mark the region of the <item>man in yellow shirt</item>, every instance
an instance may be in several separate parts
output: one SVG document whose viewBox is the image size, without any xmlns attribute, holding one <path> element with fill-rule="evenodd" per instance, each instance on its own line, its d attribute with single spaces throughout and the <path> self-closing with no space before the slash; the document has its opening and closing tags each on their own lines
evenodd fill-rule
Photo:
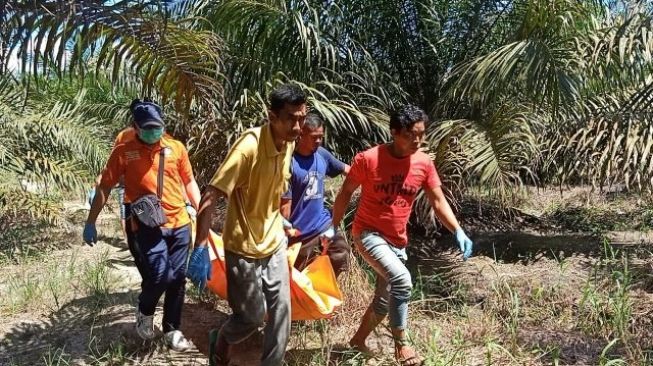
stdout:
<svg viewBox="0 0 653 366">
<path fill-rule="evenodd" d="M 233 312 L 218 334 L 214 329 L 210 334 L 209 365 L 228 365 L 230 345 L 242 342 L 262 326 L 267 312 L 267 323 L 264 330 L 265 336 L 261 365 L 282 365 L 290 330 L 290 302 L 289 271 L 286 252 L 287 244 L 280 212 L 280 200 L 283 193 L 287 190 L 294 142 L 299 135 L 307 113 L 306 97 L 303 91 L 295 85 L 285 84 L 274 89 L 270 96 L 267 125 L 246 131 L 233 146 L 202 196 L 199 213 L 196 241 L 187 272 L 191 280 L 202 288 L 210 275 L 210 264 L 206 245 L 211 220 L 218 198 L 224 196 L 229 199 L 223 233 L 226 269 L 228 302 Z"/>
</svg>

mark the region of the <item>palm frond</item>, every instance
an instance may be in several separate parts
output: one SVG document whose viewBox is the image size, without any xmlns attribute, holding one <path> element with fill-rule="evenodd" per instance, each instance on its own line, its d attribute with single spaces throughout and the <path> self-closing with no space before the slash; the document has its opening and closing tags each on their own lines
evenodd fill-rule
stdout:
<svg viewBox="0 0 653 366">
<path fill-rule="evenodd" d="M 580 85 L 581 79 L 578 75 L 578 65 L 574 61 L 574 52 L 563 42 L 553 44 L 536 40 L 522 40 L 505 45 L 486 55 L 459 66 L 452 73 L 448 98 L 454 103 L 464 100 L 471 105 L 480 106 L 486 106 L 496 102 L 496 98 L 512 93 L 525 93 L 529 99 L 554 106 L 562 104 L 568 105 L 576 102 L 580 96 Z"/>
<path fill-rule="evenodd" d="M 37 6 L 11 0 L 4 8 L 9 10 L 9 24 L 13 25 L 13 34 L 9 42 L 10 51 L 16 49 L 22 62 L 22 70 L 27 71 L 29 66 L 33 74 L 47 73 L 51 68 L 61 75 L 64 70 L 79 72 L 83 76 L 91 66 L 97 69 L 109 68 L 114 82 L 130 74 L 121 70 L 127 69 L 134 73 L 141 85 L 142 93 L 148 94 L 156 90 L 165 100 L 171 99 L 179 111 L 188 111 L 193 101 L 203 104 L 211 104 L 221 97 L 221 77 L 219 70 L 222 43 L 214 33 L 192 29 L 184 26 L 185 20 L 172 20 L 167 18 L 167 12 L 153 1 L 95 1 L 73 2 L 58 0 L 41 0 Z"/>
<path fill-rule="evenodd" d="M 427 137 L 431 147 L 436 155 L 436 164 L 445 175 L 461 176 L 466 186 L 470 184 L 487 187 L 488 191 L 502 199 L 508 199 L 514 190 L 522 185 L 525 178 L 530 182 L 535 182 L 537 178 L 534 173 L 535 162 L 540 159 L 540 150 L 535 131 L 542 123 L 536 114 L 530 112 L 530 106 L 519 105 L 515 106 L 507 105 L 499 108 L 493 113 L 480 120 L 450 120 L 438 122 L 436 126 L 428 131 Z"/>
<path fill-rule="evenodd" d="M 3 176 L 2 183 L 0 183 L 0 218 L 5 219 L 10 217 L 27 216 L 33 219 L 42 220 L 52 223 L 56 223 L 62 219 L 62 208 L 61 201 L 55 197 L 48 196 L 41 193 L 35 193 L 21 189 L 17 186 L 14 181 L 6 180 L 7 176 Z"/>
<path fill-rule="evenodd" d="M 617 89 L 628 90 L 634 87 L 640 87 L 644 90 L 651 81 L 649 76 L 653 70 L 652 54 L 653 48 L 653 12 L 645 8 L 642 3 L 628 8 L 616 16 L 609 14 L 589 18 L 593 31 L 585 36 L 577 38 L 577 48 L 579 56 L 583 61 L 583 66 L 586 94 L 610 93 Z M 623 106 L 628 109 L 629 104 Z M 631 101 L 636 102 L 636 98 Z"/>
<path fill-rule="evenodd" d="M 225 39 L 230 51 L 227 58 L 228 65 L 225 74 L 232 99 L 238 98 L 243 89 L 262 91 L 266 88 L 266 83 L 272 80 L 281 71 L 296 80 L 310 80 L 315 71 L 322 67 L 336 70 L 343 59 L 347 60 L 347 55 L 332 38 L 321 22 L 325 15 L 331 13 L 336 6 L 328 8 L 308 1 L 290 2 L 279 0 L 251 1 L 247 0 L 232 0 L 220 2 L 206 8 L 203 15 L 208 19 L 218 33 Z"/>
<path fill-rule="evenodd" d="M 651 151 L 653 144 L 653 125 L 650 114 L 621 114 L 623 104 L 629 103 L 628 96 L 613 95 L 588 101 L 586 110 L 582 114 L 570 115 L 568 119 L 570 123 L 542 137 L 550 142 L 552 147 L 548 153 L 550 157 L 547 168 L 551 175 L 557 177 L 559 183 L 585 183 L 600 188 L 623 184 L 627 189 L 648 190 L 653 189 L 653 161 Z"/>
<path fill-rule="evenodd" d="M 3 204 L 0 215 L 23 214 L 30 210 L 29 214 L 49 220 L 53 219 L 58 209 L 63 192 L 82 192 L 94 175 L 99 172 L 110 148 L 110 142 L 102 131 L 109 127 L 97 120 L 88 117 L 81 106 L 84 102 L 84 91 L 79 92 L 74 103 L 60 102 L 52 103 L 30 99 L 23 99 L 30 94 L 24 92 L 25 86 L 13 81 L 0 83 L 0 110 L 4 111 L 0 119 L 0 133 L 2 145 L 0 149 L 0 176 L 4 178 L 0 188 L 0 198 Z M 20 91 L 21 98 L 17 99 Z"/>
</svg>

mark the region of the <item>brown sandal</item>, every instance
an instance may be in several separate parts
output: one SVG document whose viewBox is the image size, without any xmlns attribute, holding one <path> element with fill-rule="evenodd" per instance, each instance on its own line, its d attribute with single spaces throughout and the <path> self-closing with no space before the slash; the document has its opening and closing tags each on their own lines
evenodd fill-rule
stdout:
<svg viewBox="0 0 653 366">
<path fill-rule="evenodd" d="M 420 366 L 424 364 L 424 359 L 419 356 L 415 350 L 409 347 L 404 347 L 404 351 L 402 356 L 399 351 L 395 349 L 395 357 L 397 361 L 400 365 L 405 366 Z"/>
</svg>

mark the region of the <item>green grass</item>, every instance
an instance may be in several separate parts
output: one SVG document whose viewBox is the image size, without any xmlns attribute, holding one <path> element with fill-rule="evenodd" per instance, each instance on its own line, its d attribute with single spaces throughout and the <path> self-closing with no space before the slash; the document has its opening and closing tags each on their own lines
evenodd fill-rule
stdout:
<svg viewBox="0 0 653 366">
<path fill-rule="evenodd" d="M 70 360 L 70 355 L 66 354 L 65 349 L 61 348 L 53 349 L 49 348 L 47 353 L 43 357 L 42 361 L 43 361 L 44 366 L 66 366 L 71 365 Z"/>
<path fill-rule="evenodd" d="M 1 281 L 0 302 L 0 313 L 13 314 L 40 308 L 56 311 L 73 298 L 80 295 L 89 297 L 93 306 L 100 306 L 106 302 L 110 293 L 115 289 L 118 279 L 110 270 L 108 259 L 108 251 L 97 253 L 91 261 L 85 262 L 78 259 L 77 251 L 72 251 L 70 255 L 63 258 L 52 258 L 42 257 L 40 263 L 36 266 L 32 266 L 27 270 L 19 269 Z"/>
<path fill-rule="evenodd" d="M 0 234 L 0 265 L 7 266 L 5 265 L 26 263 L 30 260 L 37 260 L 43 257 L 47 251 L 43 249 L 48 246 L 46 244 L 51 237 L 43 232 L 48 232 L 48 225 L 44 224 L 36 224 L 16 223 Z"/>
<path fill-rule="evenodd" d="M 554 201 L 547 206 L 542 213 L 543 219 L 553 225 L 565 230 L 600 234 L 610 231 L 626 231 L 630 230 L 641 231 L 648 231 L 653 229 L 653 203 L 649 198 L 622 194 L 613 197 L 609 196 L 600 196 L 596 197 L 589 195 L 584 201 L 578 198 Z"/>
<path fill-rule="evenodd" d="M 95 260 L 89 263 L 84 263 L 80 284 L 82 288 L 89 297 L 91 297 L 97 306 L 101 306 L 107 303 L 109 296 L 113 291 L 118 281 L 114 274 L 111 272 L 108 264 L 109 254 L 108 249 L 95 256 Z"/>
<path fill-rule="evenodd" d="M 478 304 L 471 292 L 470 281 L 438 272 L 426 275 L 417 270 L 414 274 L 414 289 L 410 308 L 411 340 L 426 359 L 426 365 L 464 365 L 472 363 L 490 365 L 518 365 L 529 364 L 562 365 L 574 359 L 567 339 L 554 336 L 530 343 L 523 340 L 525 328 L 545 334 L 570 336 L 579 341 L 601 344 L 596 353 L 583 356 L 597 365 L 623 365 L 628 364 L 645 365 L 650 358 L 641 341 L 634 338 L 633 313 L 634 299 L 632 293 L 638 279 L 633 276 L 630 256 L 605 244 L 603 257 L 595 258 L 587 271 L 579 271 L 578 263 L 568 258 L 555 257 L 547 269 L 548 278 L 541 278 L 536 274 L 522 276 L 506 274 L 502 268 L 494 268 L 492 280 L 476 284 L 487 288 L 486 296 Z M 298 343 L 312 349 L 319 345 L 320 350 L 288 364 L 295 365 L 305 364 L 320 365 L 330 360 L 333 365 L 360 364 L 355 356 L 341 356 L 335 363 L 331 357 L 333 340 L 324 339 L 324 330 L 314 325 L 293 328 L 293 337 L 303 339 Z M 393 365 L 392 349 L 390 345 L 376 356 L 375 364 Z M 339 331 L 327 322 L 328 334 L 336 338 Z M 371 279 L 370 273 L 364 269 L 360 275 L 368 284 Z M 387 327 L 383 326 L 376 330 L 381 337 L 387 336 Z M 446 299 L 449 293 L 453 299 Z"/>
<path fill-rule="evenodd" d="M 619 365 L 632 364 L 634 355 L 646 356 L 631 336 L 632 300 L 632 275 L 628 257 L 617 251 L 606 251 L 604 258 L 596 263 L 578 289 L 576 307 L 566 307 L 557 303 L 570 295 L 570 289 L 564 282 L 554 278 L 549 283 L 531 282 L 527 279 L 500 275 L 486 284 L 488 292 L 482 306 L 470 301 L 468 284 L 457 284 L 458 277 L 417 275 L 410 320 L 412 341 L 426 359 L 426 365 L 463 365 L 471 363 L 489 365 L 520 365 L 538 359 L 552 365 L 564 364 L 568 355 L 563 343 L 532 345 L 523 342 L 519 329 L 537 327 L 558 329 L 562 332 L 575 331 L 592 338 L 604 340 L 602 348 L 596 355 L 596 363 L 602 365 Z M 115 280 L 107 266 L 108 256 L 107 252 L 98 252 L 91 261 L 84 263 L 74 256 L 63 262 L 47 266 L 41 277 L 30 277 L 29 273 L 14 277 L 16 291 L 11 296 L 21 311 L 27 310 L 23 305 L 29 302 L 44 302 L 53 310 L 70 299 L 55 299 L 47 292 L 62 293 L 81 290 L 81 295 L 90 297 L 89 306 L 100 309 L 114 289 L 113 284 Z M 344 342 L 357 322 L 357 317 L 347 323 L 326 320 L 294 323 L 292 331 L 295 353 L 289 353 L 287 365 L 365 365 L 369 358 L 342 347 Z M 129 363 L 140 350 L 125 339 L 104 339 L 99 335 L 91 337 L 87 359 L 94 365 L 117 365 Z M 45 365 L 68 365 L 72 361 L 64 348 L 51 348 L 41 356 Z M 384 348 L 374 361 L 376 365 L 394 365 L 391 348 Z M 380 338 L 389 337 L 387 327 L 381 326 L 376 333 Z M 369 285 L 369 273 L 361 269 L 358 277 Z M 574 270 L 558 267 L 555 261 L 554 266 L 563 277 Z M 439 294 L 448 293 L 460 298 L 443 301 Z M 50 276 L 49 281 L 35 281 Z M 351 329 L 343 333 L 343 327 Z M 347 296 L 353 296 L 350 289 Z"/>
<path fill-rule="evenodd" d="M 409 332 L 411 340 L 429 365 L 563 365 L 573 361 L 578 343 L 589 349 L 581 355 L 587 363 L 599 365 L 648 365 L 652 360 L 653 340 L 648 329 L 649 304 L 637 292 L 649 291 L 652 281 L 648 270 L 653 264 L 653 253 L 646 251 L 629 252 L 615 249 L 606 241 L 597 241 L 597 248 L 604 247 L 601 256 L 581 258 L 557 255 L 524 263 L 499 262 L 487 257 L 460 263 L 458 257 L 448 257 L 447 251 L 432 253 L 445 268 L 425 268 L 423 263 L 412 269 L 414 286 L 409 309 Z M 170 354 L 161 343 L 145 346 L 132 339 L 132 334 L 106 335 L 106 320 L 131 323 L 130 300 L 123 298 L 119 304 L 114 297 L 122 278 L 111 267 L 112 251 L 81 246 L 64 252 L 47 250 L 32 255 L 25 251 L 2 264 L 7 274 L 0 279 L 0 315 L 11 319 L 24 316 L 49 318 L 66 317 L 62 311 L 68 304 L 75 304 L 67 310 L 85 312 L 82 320 L 69 322 L 79 328 L 89 327 L 87 350 L 83 355 L 58 341 L 32 355 L 29 362 L 50 365 L 65 365 L 83 362 L 100 365 L 123 365 L 143 360 L 144 353 L 166 364 L 184 364 L 183 359 Z M 346 302 L 335 319 L 293 323 L 290 350 L 286 359 L 288 365 L 395 365 L 387 322 L 376 329 L 371 346 L 378 352 L 373 360 L 345 347 L 373 293 L 374 272 L 359 260 L 348 274 L 340 278 Z M 226 304 L 211 294 L 198 292 L 194 286 L 188 286 L 187 302 L 207 302 L 224 311 Z M 116 223 L 105 219 L 107 227 Z M 14 364 L 26 364 L 21 360 L 14 360 Z"/>
<path fill-rule="evenodd" d="M 89 348 L 91 363 L 99 365 L 121 365 L 126 364 L 129 360 L 132 352 L 128 350 L 124 339 L 111 340 L 107 346 L 106 340 L 100 339 L 94 336 L 89 343 L 88 349 Z"/>
</svg>

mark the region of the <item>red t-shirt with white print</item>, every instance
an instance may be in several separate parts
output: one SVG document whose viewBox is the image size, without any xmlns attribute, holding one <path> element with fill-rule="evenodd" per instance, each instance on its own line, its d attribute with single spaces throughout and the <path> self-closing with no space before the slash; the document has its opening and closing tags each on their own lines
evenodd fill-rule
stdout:
<svg viewBox="0 0 653 366">
<path fill-rule="evenodd" d="M 406 227 L 412 208 L 414 200 L 420 188 L 431 189 L 442 185 L 434 165 L 428 155 L 420 151 L 403 158 L 396 158 L 390 154 L 388 145 L 379 145 L 356 155 L 352 163 L 348 177 L 361 185 L 361 198 L 355 215 L 352 232 L 354 236 L 359 236 L 363 230 L 368 230 L 378 232 L 393 245 L 399 248 L 407 247 L 407 232 Z"/>
</svg>

